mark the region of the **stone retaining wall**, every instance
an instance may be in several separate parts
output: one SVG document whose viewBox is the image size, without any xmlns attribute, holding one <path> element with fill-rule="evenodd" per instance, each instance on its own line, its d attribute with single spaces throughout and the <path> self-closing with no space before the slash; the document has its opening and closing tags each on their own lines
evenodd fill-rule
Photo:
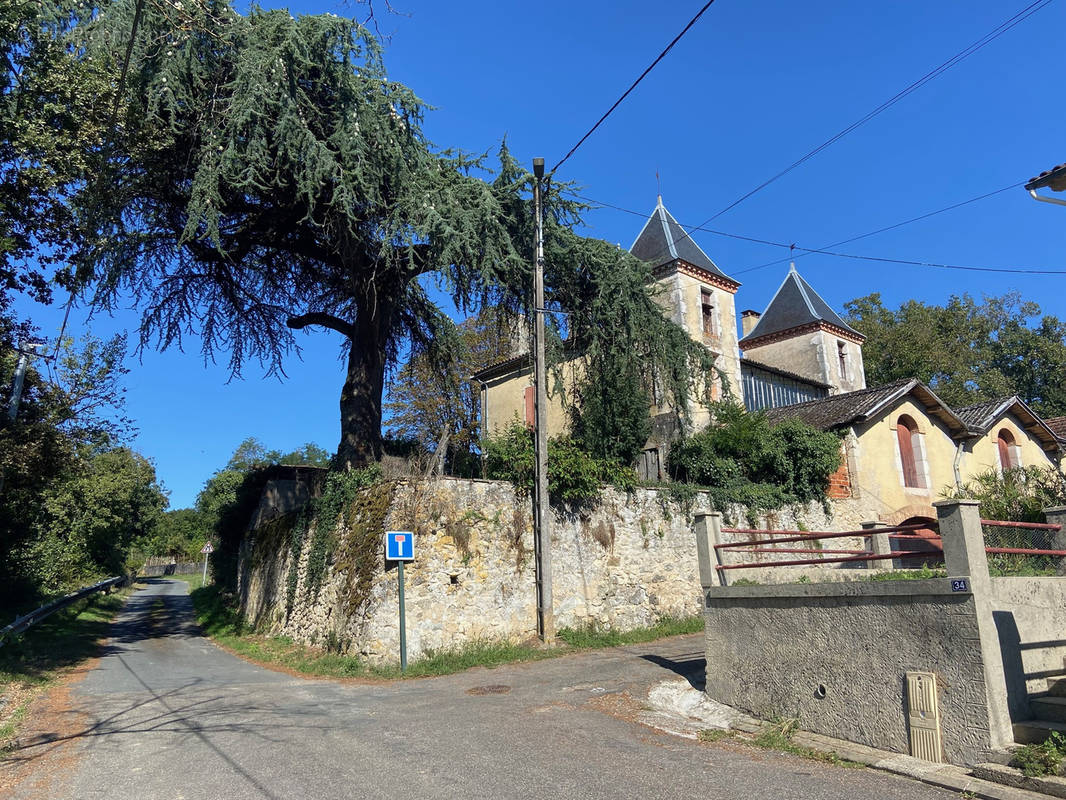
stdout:
<svg viewBox="0 0 1066 800">
<path fill-rule="evenodd" d="M 444 478 L 426 482 L 395 483 L 383 526 L 377 528 L 416 531 L 416 560 L 405 567 L 409 658 L 415 659 L 429 649 L 453 647 L 479 639 L 522 639 L 534 636 L 536 615 L 530 504 L 504 482 Z M 702 602 L 691 516 L 669 503 L 659 489 L 638 489 L 630 495 L 607 489 L 599 506 L 582 512 L 554 512 L 552 544 L 554 605 L 557 628 L 590 625 L 623 630 L 652 624 L 667 616 L 691 616 L 700 612 Z M 377 661 L 398 660 L 398 614 L 396 569 L 382 567 L 380 541 L 372 549 L 377 559 L 366 592 L 353 592 L 356 564 L 337 556 L 316 592 L 308 578 L 309 547 L 303 546 L 291 613 L 287 609 L 290 563 L 289 534 L 275 528 L 285 517 L 249 533 L 241 552 L 240 593 L 244 618 L 266 632 L 291 636 L 297 641 L 330 646 Z M 802 509 L 775 512 L 771 519 L 757 518 L 759 525 L 829 529 L 832 523 L 818 503 Z M 335 552 L 342 552 L 359 523 L 342 515 Z M 737 522 L 752 521 L 745 508 L 730 509 Z M 845 525 L 859 512 L 839 507 Z M 707 498 L 698 497 L 693 509 L 707 509 Z M 350 608 L 353 593 L 366 598 Z"/>
</svg>

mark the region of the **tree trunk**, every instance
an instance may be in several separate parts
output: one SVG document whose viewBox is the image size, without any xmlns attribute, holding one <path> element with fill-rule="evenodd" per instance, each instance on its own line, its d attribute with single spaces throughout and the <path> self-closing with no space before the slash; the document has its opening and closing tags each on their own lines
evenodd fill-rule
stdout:
<svg viewBox="0 0 1066 800">
<path fill-rule="evenodd" d="M 374 313 L 359 313 L 350 344 L 347 374 L 340 400 L 341 436 L 334 465 L 341 469 L 359 469 L 380 460 L 382 453 L 382 399 L 384 388 L 386 360 L 386 344 L 394 306 L 379 296 L 376 303 L 362 305 L 374 307 Z"/>
</svg>

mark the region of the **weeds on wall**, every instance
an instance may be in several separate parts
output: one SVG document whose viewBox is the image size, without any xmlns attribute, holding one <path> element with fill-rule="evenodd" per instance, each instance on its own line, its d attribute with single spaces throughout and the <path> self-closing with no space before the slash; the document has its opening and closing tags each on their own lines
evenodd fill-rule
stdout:
<svg viewBox="0 0 1066 800">
<path fill-rule="evenodd" d="M 357 585 L 371 580 L 376 563 L 376 549 L 384 528 L 384 515 L 391 500 L 392 485 L 383 482 L 380 467 L 372 465 L 364 469 L 330 473 L 320 495 L 305 506 L 290 529 L 289 540 L 289 567 L 286 590 L 286 616 L 291 615 L 296 599 L 300 576 L 299 567 L 305 544 L 309 544 L 304 580 L 305 597 L 316 598 L 326 573 L 338 553 L 338 546 L 342 541 L 338 535 L 338 522 L 344 508 L 359 506 L 360 491 L 377 485 L 381 490 L 377 494 L 388 494 L 380 517 L 381 529 L 374 531 L 375 548 L 372 554 L 360 540 L 353 553 L 352 539 L 358 534 L 349 524 L 349 535 L 343 539 L 344 566 L 348 571 L 350 583 L 354 572 Z M 358 532 L 363 539 L 368 534 L 363 526 Z M 364 581 L 359 580 L 364 571 L 370 576 Z"/>
</svg>

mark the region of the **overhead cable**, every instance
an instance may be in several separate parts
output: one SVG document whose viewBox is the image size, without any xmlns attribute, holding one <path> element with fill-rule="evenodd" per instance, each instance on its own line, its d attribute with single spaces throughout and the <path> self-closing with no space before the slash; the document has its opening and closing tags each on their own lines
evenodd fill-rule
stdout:
<svg viewBox="0 0 1066 800">
<path fill-rule="evenodd" d="M 709 0 L 657 57 L 584 135 L 550 171 L 550 175 L 554 173 L 568 160 L 638 85 L 670 51 L 716 0 Z"/>
<path fill-rule="evenodd" d="M 787 167 L 761 183 L 717 212 L 695 228 L 699 229 L 731 210 L 744 201 L 815 156 L 853 131 L 882 113 L 893 105 L 976 52 L 1051 3 L 1053 0 L 1035 0 L 1016 14 L 970 45 L 896 94 L 880 105 L 807 153 Z"/>
<path fill-rule="evenodd" d="M 953 264 L 839 252 L 825 248 L 811 248 L 803 247 L 793 242 L 789 243 L 741 235 L 708 228 L 704 226 L 689 226 L 678 223 L 687 234 L 697 230 L 724 237 L 784 248 L 791 252 L 797 250 L 803 253 L 827 255 L 834 257 L 944 269 L 996 273 L 1062 275 L 1066 275 L 1066 270 L 1056 270 L 1033 267 L 993 267 Z M 921 216 L 848 240 L 853 241 L 882 231 L 891 229 L 997 194 L 1010 188 L 1016 188 L 1017 184 Z M 575 195 L 578 199 L 625 213 L 645 218 L 646 214 L 579 195 Z M 759 268 L 755 267 L 735 274 Z"/>
</svg>

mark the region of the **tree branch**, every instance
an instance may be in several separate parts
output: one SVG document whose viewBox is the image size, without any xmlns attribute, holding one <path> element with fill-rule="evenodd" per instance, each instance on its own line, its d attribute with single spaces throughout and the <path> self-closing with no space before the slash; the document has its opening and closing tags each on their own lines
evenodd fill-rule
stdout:
<svg viewBox="0 0 1066 800">
<path fill-rule="evenodd" d="M 299 330 L 311 325 L 319 325 L 336 331 L 350 339 L 354 339 L 356 334 L 354 326 L 337 317 L 324 312 L 311 312 L 298 316 L 290 316 L 285 323 L 289 328 Z"/>
</svg>

